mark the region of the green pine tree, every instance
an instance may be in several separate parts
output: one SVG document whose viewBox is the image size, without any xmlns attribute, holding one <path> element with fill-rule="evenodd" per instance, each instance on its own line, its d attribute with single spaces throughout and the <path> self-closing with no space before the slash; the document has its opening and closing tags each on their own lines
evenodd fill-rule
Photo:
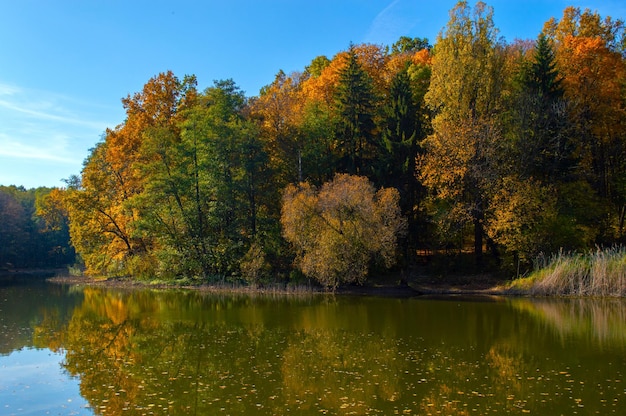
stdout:
<svg viewBox="0 0 626 416">
<path fill-rule="evenodd" d="M 548 38 L 542 34 L 537 40 L 535 52 L 531 60 L 523 65 L 519 75 L 516 112 L 518 128 L 516 135 L 519 155 L 518 159 L 521 164 L 521 171 L 524 176 L 534 178 L 549 183 L 562 180 L 570 174 L 572 163 L 572 150 L 569 144 L 567 129 L 568 123 L 567 104 L 564 98 L 564 90 L 561 84 L 562 80 L 557 69 L 553 48 Z"/>
<path fill-rule="evenodd" d="M 374 117 L 374 92 L 371 78 L 359 63 L 354 47 L 351 45 L 348 52 L 349 56 L 347 65 L 340 73 L 339 82 L 335 96 L 335 109 L 338 121 L 336 135 L 337 145 L 340 155 L 340 169 L 351 174 L 371 174 L 371 161 L 374 148 L 374 132 L 375 128 Z"/>
</svg>

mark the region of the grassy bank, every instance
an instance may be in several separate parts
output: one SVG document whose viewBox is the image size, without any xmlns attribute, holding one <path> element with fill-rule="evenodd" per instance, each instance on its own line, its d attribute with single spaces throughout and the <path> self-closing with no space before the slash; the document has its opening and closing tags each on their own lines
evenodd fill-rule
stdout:
<svg viewBox="0 0 626 416">
<path fill-rule="evenodd" d="M 626 247 L 617 247 L 609 249 L 598 250 L 583 254 L 559 253 L 541 265 L 528 277 L 514 281 L 510 287 L 512 291 L 535 296 L 605 296 L 622 297 L 626 296 Z"/>
<path fill-rule="evenodd" d="M 63 284 L 67 284 L 96 287 L 105 287 L 123 289 L 191 289 L 203 292 L 220 293 L 245 294 L 300 295 L 310 295 L 324 292 L 321 288 L 317 286 L 304 284 L 296 285 L 289 285 L 276 283 L 263 286 L 251 285 L 245 285 L 233 283 L 202 283 L 188 279 L 182 279 L 177 281 L 159 280 L 147 280 L 126 278 L 106 277 L 95 278 L 86 276 L 63 276 L 61 275 L 48 279 L 49 282 Z"/>
</svg>

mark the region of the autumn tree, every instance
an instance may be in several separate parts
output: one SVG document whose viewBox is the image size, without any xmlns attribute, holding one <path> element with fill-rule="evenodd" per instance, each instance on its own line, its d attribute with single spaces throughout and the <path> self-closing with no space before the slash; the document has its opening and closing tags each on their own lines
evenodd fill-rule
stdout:
<svg viewBox="0 0 626 416">
<path fill-rule="evenodd" d="M 430 188 L 437 199 L 446 202 L 447 212 L 456 216 L 453 220 L 465 224 L 469 222 L 474 228 L 474 246 L 477 262 L 482 258 L 484 213 L 488 205 L 488 196 L 497 175 L 495 168 L 501 130 L 498 119 L 501 109 L 503 47 L 493 23 L 493 10 L 480 1 L 472 11 L 466 2 L 459 2 L 450 13 L 450 19 L 446 27 L 439 36 L 435 48 L 430 87 L 426 96 L 426 102 L 435 113 L 433 121 L 433 134 L 426 139 L 424 144 L 426 153 L 419 161 L 419 175 L 424 184 Z"/>
<path fill-rule="evenodd" d="M 268 273 L 268 264 L 286 264 L 286 239 L 296 248 L 299 268 L 332 288 L 344 281 L 363 281 L 373 258 L 389 260 L 390 236 L 405 226 L 393 208 L 397 202 L 402 216 L 407 217 L 411 244 L 417 245 L 427 226 L 442 245 L 464 247 L 471 239 L 478 264 L 485 246 L 502 248 L 529 263 L 538 251 L 580 247 L 623 240 L 626 217 L 626 94 L 626 32 L 623 22 L 574 8 L 565 9 L 562 19 L 550 19 L 538 40 L 505 45 L 493 23 L 493 10 L 480 1 L 473 8 L 462 0 L 450 11 L 450 20 L 432 47 L 426 39 L 402 37 L 391 46 L 355 44 L 331 57 L 318 56 L 300 72 L 279 72 L 257 97 L 246 98 L 233 81 L 219 81 L 200 93 L 194 77 L 178 78 L 168 71 L 149 80 L 141 91 L 122 100 L 127 117 L 120 125 L 106 131 L 87 159 L 80 176 L 69 180 L 67 190 L 39 197 L 28 194 L 19 206 L 8 200 L 3 202 L 9 220 L 0 231 L 6 240 L 16 220 L 27 229 L 28 248 L 36 246 L 36 232 L 62 230 L 65 210 L 69 216 L 71 238 L 91 274 L 193 276 L 208 280 L 243 275 L 256 284 Z"/>
<path fill-rule="evenodd" d="M 400 213 L 398 192 L 391 188 L 382 188 L 376 191 L 373 185 L 364 177 L 338 174 L 333 181 L 326 183 L 318 190 L 307 183 L 288 186 L 283 197 L 281 221 L 284 237 L 295 247 L 297 254 L 296 266 L 306 275 L 316 279 L 328 288 L 334 289 L 341 283 L 354 282 L 363 283 L 367 276 L 371 261 L 375 258 L 380 259 L 388 268 L 395 263 L 397 239 L 404 231 L 406 223 Z"/>
<path fill-rule="evenodd" d="M 305 68 L 304 77 L 300 86 L 301 88 L 300 94 L 305 103 L 313 103 L 326 108 L 333 108 L 335 90 L 337 87 L 340 73 L 347 63 L 348 57 L 345 52 L 339 52 L 331 59 L 322 56 L 316 58 Z"/>
<path fill-rule="evenodd" d="M 302 112 L 303 100 L 299 93 L 300 87 L 300 75 L 296 73 L 289 76 L 280 70 L 271 84 L 263 87 L 259 96 L 250 103 L 252 115 L 260 123 L 262 139 L 274 170 L 278 176 L 277 180 L 284 184 L 295 182 L 302 179 L 302 162 L 303 144 L 298 129 Z"/>
<path fill-rule="evenodd" d="M 102 141 L 92 150 L 85 163 L 81 177 L 71 183 L 66 192 L 66 199 L 70 221 L 70 233 L 73 245 L 86 267 L 86 273 L 94 275 L 101 274 L 127 274 L 126 263 L 132 256 L 145 252 L 147 248 L 142 239 L 133 236 L 133 211 L 127 207 L 128 195 L 120 177 L 107 160 L 107 143 Z"/>
<path fill-rule="evenodd" d="M 374 94 L 378 96 L 382 95 L 388 88 L 390 80 L 389 74 L 387 70 L 390 56 L 387 47 L 381 45 L 371 44 L 357 44 L 350 46 L 346 52 L 348 56 L 349 63 L 351 53 L 354 53 L 360 66 L 370 78 Z"/>
<path fill-rule="evenodd" d="M 496 242 L 513 254 L 514 259 L 513 266 L 520 267 L 520 262 L 526 267 L 541 253 L 551 253 L 560 248 L 564 242 L 561 236 L 555 234 L 559 220 L 557 195 L 554 188 L 534 179 L 530 178 L 522 181 L 517 176 L 508 176 L 503 179 L 498 191 L 494 196 L 491 202 L 491 212 L 495 215 L 487 221 L 486 230 Z"/>
<path fill-rule="evenodd" d="M 623 21 L 609 17 L 603 18 L 596 12 L 567 7 L 560 20 L 552 19 L 544 26 L 544 34 L 555 43 L 557 63 L 563 76 L 564 95 L 570 104 L 570 116 L 573 127 L 574 146 L 579 160 L 578 171 L 580 179 L 586 181 L 606 203 L 607 219 L 595 218 L 596 226 L 604 240 L 623 236 L 626 201 L 624 182 L 626 175 L 626 130 L 623 122 L 625 115 L 623 84 L 626 80 L 626 65 L 624 61 L 626 31 Z"/>
<path fill-rule="evenodd" d="M 568 37 L 589 38 L 600 38 L 607 49 L 622 54 L 626 51 L 626 38 L 625 25 L 623 19 L 614 19 L 609 16 L 603 18 L 598 12 L 593 12 L 589 9 L 581 10 L 580 8 L 570 6 L 565 8 L 561 19 L 551 18 L 544 24 L 543 33 L 558 45 L 563 44 Z"/>
<path fill-rule="evenodd" d="M 160 74 L 147 82 L 142 91 L 122 100 L 127 116 L 126 121 L 114 129 L 107 130 L 102 141 L 93 149 L 85 162 L 81 176 L 69 187 L 67 196 L 68 208 L 71 224 L 70 230 L 73 244 L 84 260 L 88 273 L 99 274 L 131 275 L 150 274 L 154 268 L 154 259 L 151 254 L 153 243 L 152 236 L 141 232 L 138 228 L 142 208 L 138 201 L 146 186 L 146 176 L 139 166 L 148 162 L 155 154 L 146 155 L 144 142 L 151 136 L 167 137 L 179 135 L 177 123 L 179 112 L 195 94 L 195 79 L 191 77 L 181 81 L 171 72 Z"/>
</svg>

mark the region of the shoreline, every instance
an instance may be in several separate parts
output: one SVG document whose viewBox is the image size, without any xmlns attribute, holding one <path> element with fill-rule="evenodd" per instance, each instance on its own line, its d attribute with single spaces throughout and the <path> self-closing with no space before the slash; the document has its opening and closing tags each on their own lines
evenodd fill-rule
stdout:
<svg viewBox="0 0 626 416">
<path fill-rule="evenodd" d="M 173 283 L 154 283 L 123 278 L 104 278 L 100 279 L 83 276 L 63 276 L 59 275 L 45 279 L 50 283 L 125 289 L 189 290 L 211 293 L 260 294 L 303 295 L 323 295 L 328 294 L 352 296 L 376 296 L 406 298 L 424 296 L 442 296 L 457 295 L 480 296 L 510 296 L 518 295 L 502 287 L 503 282 L 482 276 L 478 278 L 468 276 L 462 279 L 458 278 L 447 280 L 420 277 L 412 279 L 410 283 L 396 284 L 349 285 L 338 287 L 334 292 L 325 290 L 319 286 L 310 286 L 306 285 L 298 286 L 279 285 L 263 287 L 255 286 L 240 286 L 229 284 L 215 284 L 181 285 Z"/>
</svg>

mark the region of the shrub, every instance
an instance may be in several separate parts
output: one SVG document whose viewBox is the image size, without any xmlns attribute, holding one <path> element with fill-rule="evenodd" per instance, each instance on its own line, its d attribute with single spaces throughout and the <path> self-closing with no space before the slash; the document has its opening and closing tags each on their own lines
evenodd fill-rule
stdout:
<svg viewBox="0 0 626 416">
<path fill-rule="evenodd" d="M 363 283 L 368 273 L 370 262 L 375 258 L 380 258 L 387 267 L 393 266 L 396 259 L 397 238 L 406 228 L 406 222 L 400 212 L 398 191 L 394 189 L 381 189 L 376 191 L 367 178 L 343 174 L 339 174 L 330 182 L 323 185 L 319 191 L 307 183 L 288 187 L 284 194 L 281 218 L 284 237 L 295 247 L 297 254 L 296 264 L 305 275 L 316 279 L 322 284 L 334 290 L 342 282 Z"/>
</svg>

